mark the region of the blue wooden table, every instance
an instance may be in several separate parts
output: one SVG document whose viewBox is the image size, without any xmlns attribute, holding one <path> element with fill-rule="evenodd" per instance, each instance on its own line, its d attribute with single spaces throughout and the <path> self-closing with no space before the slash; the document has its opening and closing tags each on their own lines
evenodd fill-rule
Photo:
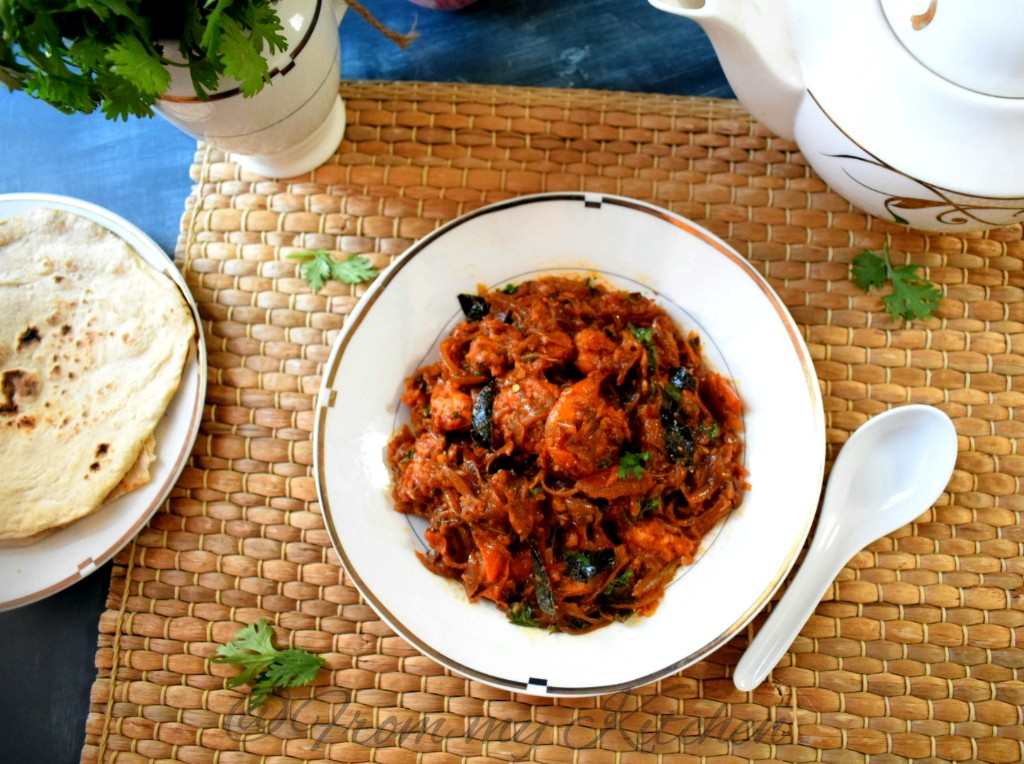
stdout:
<svg viewBox="0 0 1024 764">
<path fill-rule="evenodd" d="M 403 0 L 365 0 L 365 5 L 388 27 L 401 33 L 414 28 L 420 36 L 409 48 L 401 51 L 351 11 L 341 24 L 342 76 L 348 79 L 407 80 L 623 90 L 652 93 L 733 97 L 705 34 L 693 23 L 657 11 L 644 0 L 483 0 L 459 12 L 427 11 Z M 184 202 L 192 187 L 188 174 L 196 142 L 160 119 L 112 123 L 97 115 L 65 115 L 20 93 L 0 92 L 0 124 L 3 130 L 0 193 L 41 192 L 68 195 L 104 206 L 139 226 L 170 254 L 174 251 Z M 95 669 L 97 622 L 104 607 L 110 573 L 109 563 L 83 581 L 42 601 L 0 615 L 0 644 L 7 686 L 0 702 L 0 762 L 78 762 Z"/>
</svg>

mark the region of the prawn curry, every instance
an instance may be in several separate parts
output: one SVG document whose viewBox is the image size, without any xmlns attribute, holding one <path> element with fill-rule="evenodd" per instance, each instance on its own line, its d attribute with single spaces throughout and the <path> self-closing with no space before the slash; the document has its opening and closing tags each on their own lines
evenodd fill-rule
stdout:
<svg viewBox="0 0 1024 764">
<path fill-rule="evenodd" d="M 466 318 L 440 343 L 440 360 L 420 368 L 406 381 L 401 401 L 410 409 L 410 422 L 392 437 L 387 452 L 396 510 L 425 518 L 427 550 L 420 559 L 433 572 L 462 582 L 470 600 L 489 599 L 515 623 L 579 634 L 634 615 L 651 615 L 679 567 L 692 562 L 704 535 L 740 503 L 747 486 L 742 456 L 742 405 L 731 383 L 704 364 L 698 335 L 685 336 L 663 309 L 646 296 L 612 289 L 595 280 L 552 276 L 458 297 Z"/>
</svg>

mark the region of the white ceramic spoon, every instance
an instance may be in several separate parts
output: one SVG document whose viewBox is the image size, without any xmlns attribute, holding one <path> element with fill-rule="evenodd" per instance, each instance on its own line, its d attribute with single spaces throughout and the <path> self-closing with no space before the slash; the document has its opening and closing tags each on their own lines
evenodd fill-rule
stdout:
<svg viewBox="0 0 1024 764">
<path fill-rule="evenodd" d="M 745 692 L 758 686 L 793 641 L 844 564 L 857 552 L 872 542 L 917 518 L 934 503 L 948 484 L 955 463 L 958 445 L 955 429 L 949 418 L 935 407 L 914 404 L 892 409 L 876 416 L 857 429 L 842 448 L 830 474 L 816 533 L 799 571 L 734 670 L 734 685 Z"/>
</svg>

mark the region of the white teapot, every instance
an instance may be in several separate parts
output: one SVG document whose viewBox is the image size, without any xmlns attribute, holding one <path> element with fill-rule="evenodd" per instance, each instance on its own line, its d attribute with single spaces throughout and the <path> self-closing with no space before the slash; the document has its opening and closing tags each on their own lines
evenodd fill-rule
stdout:
<svg viewBox="0 0 1024 764">
<path fill-rule="evenodd" d="M 698 21 L 708 35 L 734 93 L 755 118 L 778 135 L 794 140 L 813 169 L 831 188 L 870 214 L 920 229 L 953 232 L 981 230 L 1024 221 L 1024 0 L 653 0 L 654 7 Z"/>
</svg>

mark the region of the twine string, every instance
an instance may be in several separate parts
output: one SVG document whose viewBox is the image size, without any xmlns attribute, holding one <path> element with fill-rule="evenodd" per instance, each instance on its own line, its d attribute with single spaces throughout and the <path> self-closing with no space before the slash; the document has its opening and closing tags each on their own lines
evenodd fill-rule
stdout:
<svg viewBox="0 0 1024 764">
<path fill-rule="evenodd" d="M 403 49 L 407 47 L 419 36 L 413 27 L 408 33 L 399 33 L 389 28 L 381 22 L 364 6 L 357 0 L 345 0 L 346 4 L 361 16 L 376 30 Z"/>
</svg>

